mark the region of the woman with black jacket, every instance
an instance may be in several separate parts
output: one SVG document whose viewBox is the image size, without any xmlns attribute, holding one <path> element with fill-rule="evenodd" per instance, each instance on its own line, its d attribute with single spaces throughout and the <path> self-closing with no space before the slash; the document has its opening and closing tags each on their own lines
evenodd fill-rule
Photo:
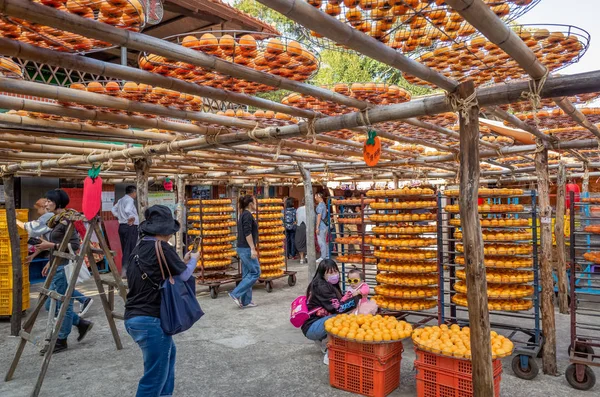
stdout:
<svg viewBox="0 0 600 397">
<path fill-rule="evenodd" d="M 236 250 L 242 264 L 242 274 L 243 278 L 234 290 L 229 295 L 234 301 L 238 307 L 243 308 L 256 307 L 256 305 L 252 300 L 252 288 L 260 276 L 260 268 L 256 246 L 258 239 L 258 225 L 252 214 L 256 209 L 256 203 L 254 197 L 250 195 L 246 195 L 239 198 L 239 216 L 237 224 L 237 246 Z"/>
<path fill-rule="evenodd" d="M 348 312 L 356 308 L 362 296 L 359 295 L 345 299 L 339 284 L 340 278 L 340 272 L 336 262 L 330 259 L 325 259 L 319 263 L 316 273 L 308 287 L 306 295 L 308 298 L 308 310 L 311 311 L 320 308 L 316 313 L 312 314 L 308 320 L 301 327 L 303 333 L 307 338 L 316 342 L 321 348 L 324 354 L 324 364 L 329 364 L 328 354 L 323 343 L 327 337 L 327 333 L 325 330 L 325 321 L 337 314 Z"/>
</svg>

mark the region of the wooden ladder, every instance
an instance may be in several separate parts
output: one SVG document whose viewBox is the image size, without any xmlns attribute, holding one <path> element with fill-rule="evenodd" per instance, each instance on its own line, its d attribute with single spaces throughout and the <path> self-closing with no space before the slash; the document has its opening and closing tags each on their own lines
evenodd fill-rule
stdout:
<svg viewBox="0 0 600 397">
<path fill-rule="evenodd" d="M 36 307 L 29 318 L 24 324 L 19 334 L 20 342 L 10 367 L 5 377 L 5 382 L 11 381 L 27 342 L 31 343 L 41 349 L 46 347 L 46 350 L 38 378 L 31 396 L 35 397 L 39 395 L 53 352 L 58 336 L 68 308 L 68 304 L 61 304 L 58 316 L 54 321 L 55 312 L 58 302 L 64 303 L 69 301 L 72 297 L 80 270 L 86 255 L 91 266 L 92 273 L 107 320 L 116 345 L 117 350 L 122 350 L 122 345 L 114 319 L 123 319 L 123 315 L 114 312 L 113 292 L 116 288 L 125 303 L 127 292 L 113 259 L 112 253 L 100 228 L 100 218 L 96 217 L 90 221 L 78 254 L 74 255 L 67 252 L 69 241 L 75 231 L 74 221 L 87 221 L 83 215 L 79 214 L 68 218 L 69 223 L 64 238 L 60 244 L 59 249 L 54 251 L 47 277 L 41 290 Z M 68 287 L 65 296 L 50 290 L 51 282 L 57 271 L 58 267 L 65 259 L 75 262 L 75 268 L 68 283 Z M 37 338 L 32 335 L 32 330 L 39 314 L 48 299 L 50 299 L 50 308 L 44 338 Z M 103 253 L 108 261 L 110 272 L 115 281 L 102 279 L 94 260 L 93 253 Z M 91 248 L 91 237 L 95 232 L 101 249 Z M 108 285 L 108 298 L 103 286 Z"/>
</svg>

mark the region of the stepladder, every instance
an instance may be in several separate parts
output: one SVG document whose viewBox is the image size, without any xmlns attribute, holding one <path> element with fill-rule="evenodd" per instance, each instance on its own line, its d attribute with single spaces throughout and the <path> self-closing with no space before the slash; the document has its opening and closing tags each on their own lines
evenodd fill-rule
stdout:
<svg viewBox="0 0 600 397">
<path fill-rule="evenodd" d="M 123 315 L 114 312 L 114 290 L 125 300 L 127 291 L 114 261 L 114 257 L 108 246 L 107 241 L 101 230 L 100 218 L 96 217 L 89 221 L 81 214 L 71 213 L 62 219 L 68 225 L 63 239 L 53 251 L 50 259 L 47 277 L 40 291 L 37 303 L 29 318 L 25 321 L 19 334 L 20 340 L 14 357 L 5 378 L 5 382 L 10 381 L 14 375 L 24 350 L 28 342 L 43 351 L 43 358 L 41 368 L 31 396 L 38 397 L 52 357 L 61 328 L 65 320 L 81 268 L 85 266 L 85 257 L 90 265 L 91 277 L 94 281 L 107 321 L 117 349 L 122 349 L 122 343 L 116 326 L 115 319 L 123 319 Z M 68 285 L 64 294 L 51 289 L 52 281 L 61 267 L 69 262 L 73 267 L 70 277 L 67 281 Z M 76 221 L 82 221 L 87 227 L 78 252 L 74 254 L 69 252 L 69 241 L 76 232 L 75 225 Z M 48 317 L 45 330 L 42 336 L 35 336 L 32 331 L 40 313 L 49 300 L 49 306 Z M 104 254 L 110 271 L 102 278 L 99 271 L 95 264 L 94 253 Z M 99 248 L 93 248 L 91 244 L 94 234 L 99 244 Z M 66 321 L 72 321 L 69 317 Z"/>
</svg>

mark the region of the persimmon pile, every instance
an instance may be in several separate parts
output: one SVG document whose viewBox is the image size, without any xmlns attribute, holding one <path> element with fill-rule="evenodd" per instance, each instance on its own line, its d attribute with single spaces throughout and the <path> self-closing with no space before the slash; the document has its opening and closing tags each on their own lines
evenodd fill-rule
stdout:
<svg viewBox="0 0 600 397">
<path fill-rule="evenodd" d="M 329 333 L 338 337 L 359 342 L 374 343 L 380 342 L 397 341 L 408 337 L 412 334 L 413 330 L 411 325 L 404 321 L 398 321 L 394 316 L 369 315 L 361 314 L 357 315 L 347 314 L 341 314 L 329 319 L 325 323 L 325 330 Z"/>
</svg>

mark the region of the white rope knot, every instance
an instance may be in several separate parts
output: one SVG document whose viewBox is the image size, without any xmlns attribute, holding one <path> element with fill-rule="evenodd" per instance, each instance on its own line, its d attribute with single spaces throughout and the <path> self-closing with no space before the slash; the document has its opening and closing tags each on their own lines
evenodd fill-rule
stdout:
<svg viewBox="0 0 600 397">
<path fill-rule="evenodd" d="M 372 125 L 369 118 L 369 108 L 368 108 L 361 110 L 359 113 L 361 119 L 361 123 L 365 126 L 370 126 Z"/>
<path fill-rule="evenodd" d="M 545 74 L 537 81 L 531 78 L 528 83 L 529 91 L 521 93 L 521 97 L 524 99 L 529 101 L 532 108 L 533 115 L 533 119 L 536 127 L 539 127 L 539 119 L 537 115 L 537 110 L 540 108 L 542 99 L 541 96 L 541 92 L 544 86 L 549 75 L 549 71 L 547 68 Z"/>
<path fill-rule="evenodd" d="M 256 142 L 260 144 L 264 144 L 265 142 L 257 137 L 256 134 L 259 127 L 259 124 L 257 123 L 254 128 L 254 129 L 248 132 L 248 137 Z"/>
<path fill-rule="evenodd" d="M 283 142 L 283 140 L 280 140 L 277 145 L 276 150 L 275 156 L 274 157 L 274 161 L 276 161 L 278 160 L 281 153 L 282 146 Z"/>
<path fill-rule="evenodd" d="M 469 111 L 474 107 L 479 107 L 476 91 L 475 91 L 466 98 L 460 98 L 457 93 L 446 93 L 446 102 L 451 108 L 453 112 L 459 113 L 462 117 L 464 121 L 465 125 L 467 125 L 470 123 L 469 116 Z"/>
</svg>

